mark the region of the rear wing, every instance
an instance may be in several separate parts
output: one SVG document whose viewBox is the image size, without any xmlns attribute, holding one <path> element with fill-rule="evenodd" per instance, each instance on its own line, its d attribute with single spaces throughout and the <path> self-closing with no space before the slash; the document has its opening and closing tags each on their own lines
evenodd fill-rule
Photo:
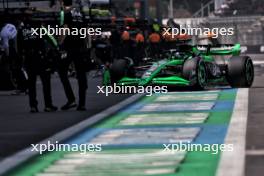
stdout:
<svg viewBox="0 0 264 176">
<path fill-rule="evenodd" d="M 240 44 L 220 44 L 218 45 L 197 45 L 196 47 L 197 51 L 201 53 L 201 54 L 210 55 L 231 55 L 235 56 L 240 54 L 241 50 L 241 48 Z"/>
</svg>

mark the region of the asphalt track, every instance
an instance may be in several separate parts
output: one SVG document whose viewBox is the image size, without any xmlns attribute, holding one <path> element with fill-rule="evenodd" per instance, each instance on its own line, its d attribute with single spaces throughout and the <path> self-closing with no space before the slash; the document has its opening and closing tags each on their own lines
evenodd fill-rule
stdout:
<svg viewBox="0 0 264 176">
<path fill-rule="evenodd" d="M 247 141 L 246 149 L 246 169 L 245 167 L 246 176 L 262 176 L 264 172 L 264 140 L 263 142 L 264 136 L 264 55 L 252 55 L 251 57 L 259 64 L 255 68 L 255 80 L 252 88 L 250 89 L 249 94 L 248 121 L 246 141 Z"/>
<path fill-rule="evenodd" d="M 130 96 L 131 95 L 111 95 L 107 97 L 102 94 L 95 94 L 98 90 L 96 86 L 100 84 L 100 79 L 96 78 L 89 78 L 88 82 L 89 86 L 87 97 L 87 106 L 86 104 L 87 111 L 83 112 L 79 112 L 74 110 L 66 111 L 60 111 L 52 113 L 44 113 L 43 110 L 44 109 L 41 83 L 38 83 L 37 87 L 38 93 L 39 107 L 40 113 L 34 114 L 29 114 L 28 96 L 11 96 L 9 92 L 0 92 L 0 160 L 28 146 L 33 143 L 37 143 L 46 138 L 91 116 L 113 105 Z M 52 89 L 54 105 L 58 106 L 62 106 L 66 101 L 63 89 L 59 80 L 55 75 L 52 81 Z M 74 79 L 71 80 L 76 96 L 77 94 L 77 81 Z"/>
</svg>

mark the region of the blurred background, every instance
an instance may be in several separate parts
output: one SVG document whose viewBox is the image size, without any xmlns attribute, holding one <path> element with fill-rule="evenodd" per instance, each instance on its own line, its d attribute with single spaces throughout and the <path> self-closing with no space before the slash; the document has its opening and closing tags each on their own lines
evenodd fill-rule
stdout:
<svg viewBox="0 0 264 176">
<path fill-rule="evenodd" d="M 149 25 L 154 22 L 160 25 L 165 24 L 170 20 L 185 27 L 204 28 L 234 28 L 234 35 L 230 36 L 223 36 L 219 35 L 218 39 L 219 43 L 226 44 L 232 44 L 237 43 L 241 44 L 242 54 L 246 54 L 252 57 L 255 67 L 256 78 L 253 87 L 249 89 L 249 119 L 246 140 L 247 151 L 246 156 L 245 175 L 252 176 L 262 176 L 264 168 L 263 163 L 264 150 L 263 135 L 264 124 L 263 117 L 264 110 L 263 106 L 264 88 L 264 12 L 264 0 L 0 0 L 0 24 L 3 23 L 2 18 L 11 15 L 21 14 L 29 9 L 34 12 L 35 17 L 46 19 L 60 13 L 62 6 L 70 6 L 88 14 L 88 20 L 90 14 L 99 18 L 102 23 L 106 19 L 131 17 Z M 96 85 L 100 85 L 102 81 L 100 75 L 103 68 L 99 63 L 96 70 L 92 70 L 88 77 L 88 81 L 89 87 L 87 95 L 88 108 L 86 112 L 79 112 L 73 111 L 50 113 L 49 114 L 41 113 L 34 115 L 28 113 L 28 98 L 25 96 L 11 96 L 6 90 L 13 90 L 14 86 L 1 60 L 2 58 L 0 53 L 0 147 L 0 161 L 33 143 L 37 143 L 42 140 L 55 134 L 104 110 L 129 97 L 131 95 L 112 95 L 108 97 L 95 93 L 97 89 Z M 61 104 L 65 102 L 65 97 L 57 74 L 55 73 L 52 78 L 52 88 L 56 97 L 55 104 Z M 77 91 L 76 81 L 74 75 L 69 75 L 75 95 Z M 45 156 L 39 159 L 36 157 L 29 165 L 46 160 L 50 164 L 52 163 L 50 158 L 46 159 Z M 193 45 L 201 43 L 201 36 L 192 36 Z M 197 168 L 193 169 L 192 166 L 186 169 L 196 176 Z M 210 170 L 214 170 L 217 168 L 211 167 L 205 161 L 204 168 Z M 42 97 L 41 88 L 37 83 L 37 91 Z M 41 101 L 39 105 L 44 106 Z M 210 139 L 215 139 L 212 135 Z M 45 13 L 44 17 L 40 16 Z M 123 28 L 127 27 L 123 24 Z M 195 160 L 199 164 L 199 160 Z M 24 167 L 26 171 L 28 167 Z"/>
<path fill-rule="evenodd" d="M 109 15 L 120 17 L 124 16 L 135 17 L 141 19 L 149 19 L 147 20 L 155 19 L 159 22 L 164 23 L 169 19 L 173 18 L 174 21 L 182 25 L 188 25 L 194 27 L 207 27 L 211 28 L 218 27 L 224 27 L 228 28 L 231 27 L 235 29 L 235 35 L 231 36 L 220 36 L 218 40 L 222 43 L 239 43 L 242 45 L 248 46 L 249 50 L 264 50 L 260 45 L 264 42 L 263 30 L 264 28 L 264 19 L 262 16 L 264 13 L 264 0 L 194 0 L 196 1 L 188 0 L 113 0 L 65 0 L 65 4 L 72 4 L 76 6 L 82 4 L 83 9 L 86 9 L 89 3 L 95 8 L 111 10 Z M 0 9 L 2 11 L 10 10 L 9 11 L 15 10 L 15 8 L 23 8 L 32 7 L 43 10 L 53 10 L 55 11 L 60 9 L 60 1 L 53 0 L 49 1 L 41 0 L 1 0 Z M 193 38 L 195 44 L 197 38 Z"/>
</svg>

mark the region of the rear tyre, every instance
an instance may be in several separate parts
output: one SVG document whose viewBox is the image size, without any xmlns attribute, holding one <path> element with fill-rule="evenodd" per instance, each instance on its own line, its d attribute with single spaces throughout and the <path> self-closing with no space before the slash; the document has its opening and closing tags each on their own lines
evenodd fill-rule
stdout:
<svg viewBox="0 0 264 176">
<path fill-rule="evenodd" d="M 184 65 L 183 66 L 183 78 L 184 78 L 190 81 L 192 86 L 196 89 L 200 89 L 198 90 L 204 89 L 207 83 L 207 76 L 206 67 L 204 62 L 200 57 L 196 57 L 185 61 Z"/>
<path fill-rule="evenodd" d="M 247 56 L 234 56 L 230 58 L 228 65 L 228 69 L 227 80 L 231 87 L 238 88 L 240 87 L 244 88 L 248 88 L 252 86 L 254 79 L 254 66 L 251 58 Z"/>
</svg>

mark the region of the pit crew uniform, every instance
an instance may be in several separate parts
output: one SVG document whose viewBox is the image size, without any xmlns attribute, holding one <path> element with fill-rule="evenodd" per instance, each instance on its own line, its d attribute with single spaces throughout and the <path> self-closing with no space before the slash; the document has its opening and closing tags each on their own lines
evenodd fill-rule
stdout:
<svg viewBox="0 0 264 176">
<path fill-rule="evenodd" d="M 82 111 L 86 110 L 85 106 L 86 96 L 86 91 L 88 87 L 87 82 L 86 71 L 87 73 L 87 64 L 88 60 L 86 59 L 90 59 L 90 53 L 85 52 L 87 51 L 85 40 L 79 36 L 66 36 L 66 37 L 61 47 L 66 51 L 67 55 L 68 56 L 59 62 L 61 62 L 59 68 L 58 68 L 61 81 L 63 85 L 68 102 L 60 109 L 65 110 L 75 107 L 76 107 L 74 94 L 68 78 L 68 72 L 69 66 L 73 61 L 76 71 L 79 89 L 79 103 L 77 109 L 78 110 Z M 77 21 L 74 21 L 74 18 L 70 12 L 66 12 L 65 15 L 65 23 L 70 27 L 68 28 L 76 27 L 78 28 L 81 23 Z"/>
<path fill-rule="evenodd" d="M 142 60 L 144 56 L 144 45 L 145 39 L 142 33 L 140 32 L 136 35 L 135 39 L 136 43 L 136 51 L 135 55 L 136 53 L 135 60 L 136 64 L 142 61 Z"/>
<path fill-rule="evenodd" d="M 159 34 L 155 32 L 154 32 L 150 34 L 149 37 L 150 48 L 151 56 L 153 57 L 157 57 L 160 52 L 160 44 L 161 38 Z"/>
<path fill-rule="evenodd" d="M 46 44 L 47 41 L 43 38 L 40 38 L 40 37 L 36 35 L 32 35 L 34 31 L 30 28 L 40 28 L 41 26 L 36 24 L 32 24 L 26 23 L 22 30 L 22 33 L 23 53 L 25 57 L 24 65 L 28 76 L 28 89 L 29 101 L 32 113 L 38 112 L 38 102 L 36 98 L 36 87 L 37 77 L 39 74 L 42 84 L 44 97 L 45 107 L 44 111 L 48 112 L 55 111 L 58 109 L 52 104 L 51 89 L 51 71 L 49 66 L 50 66 L 48 59 L 45 54 Z"/>
<path fill-rule="evenodd" d="M 1 48 L 5 50 L 7 56 L 9 56 L 9 48 L 15 49 L 15 51 L 17 50 L 16 43 L 17 30 L 15 26 L 13 24 L 9 24 L 9 23 L 5 25 L 2 29 L 0 34 L 1 42 Z M 12 45 L 9 44 L 10 40 L 11 40 Z"/>
</svg>

